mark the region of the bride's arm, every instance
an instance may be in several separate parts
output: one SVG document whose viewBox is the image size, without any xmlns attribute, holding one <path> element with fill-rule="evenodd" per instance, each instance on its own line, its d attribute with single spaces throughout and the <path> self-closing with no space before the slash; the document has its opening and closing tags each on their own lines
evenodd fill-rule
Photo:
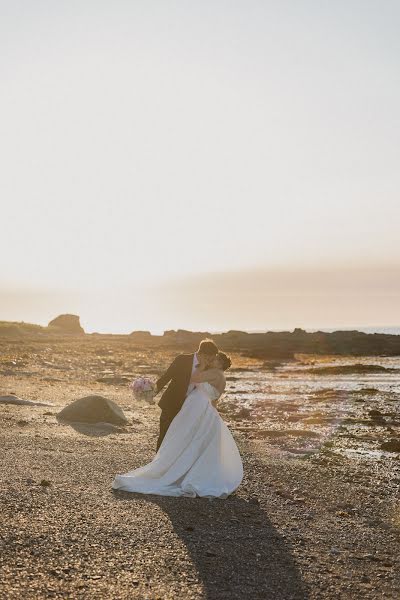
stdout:
<svg viewBox="0 0 400 600">
<path fill-rule="evenodd" d="M 214 387 L 219 390 L 220 395 L 218 398 L 212 401 L 212 404 L 218 411 L 217 404 L 220 398 L 224 392 L 226 387 L 226 381 L 224 373 L 220 371 L 218 381 L 214 382 Z"/>
<path fill-rule="evenodd" d="M 219 371 L 218 374 L 219 375 L 217 380 L 215 382 L 215 386 L 219 391 L 221 395 L 222 395 L 225 390 L 226 386 L 226 380 L 225 376 L 223 372 Z"/>
</svg>

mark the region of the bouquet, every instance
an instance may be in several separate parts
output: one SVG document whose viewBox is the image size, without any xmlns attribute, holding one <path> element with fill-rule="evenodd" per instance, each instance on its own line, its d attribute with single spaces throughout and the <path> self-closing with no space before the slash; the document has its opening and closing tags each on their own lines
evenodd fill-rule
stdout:
<svg viewBox="0 0 400 600">
<path fill-rule="evenodd" d="M 154 398 L 155 392 L 155 385 L 149 378 L 141 377 L 131 382 L 129 386 L 132 391 L 133 395 L 136 400 L 148 402 L 146 403 L 150 404 L 155 404 Z"/>
</svg>

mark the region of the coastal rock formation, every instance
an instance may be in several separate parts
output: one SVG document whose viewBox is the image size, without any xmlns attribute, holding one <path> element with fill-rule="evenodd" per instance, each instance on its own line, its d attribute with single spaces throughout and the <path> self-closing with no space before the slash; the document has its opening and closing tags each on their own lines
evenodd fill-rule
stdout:
<svg viewBox="0 0 400 600">
<path fill-rule="evenodd" d="M 83 329 L 80 324 L 80 320 L 79 316 L 70 314 L 64 314 L 57 317 L 48 323 L 48 327 L 56 329 L 61 333 L 77 334 L 81 334 L 85 333 Z"/>
<path fill-rule="evenodd" d="M 209 337 L 224 351 L 237 351 L 251 357 L 263 359 L 292 359 L 296 353 L 308 354 L 368 356 L 379 355 L 394 356 L 400 354 L 400 336 L 387 334 L 368 334 L 357 331 L 313 332 L 309 333 L 297 327 L 293 332 L 285 331 L 280 332 L 250 333 L 239 331 L 230 331 L 219 334 L 211 334 L 207 332 L 192 332 L 183 330 L 171 331 L 166 331 L 160 340 L 163 345 L 169 347 L 178 347 L 188 351 L 196 347 L 202 339 Z"/>
<path fill-rule="evenodd" d="M 150 332 L 148 331 L 133 331 L 129 336 L 133 341 L 141 343 L 141 342 L 145 343 L 151 341 L 152 337 Z"/>
<path fill-rule="evenodd" d="M 57 416 L 62 421 L 89 423 L 109 423 L 117 425 L 122 425 L 128 422 L 121 408 L 114 402 L 104 397 L 95 395 L 84 397 L 73 402 L 60 411 Z"/>
<path fill-rule="evenodd" d="M 129 346 L 139 346 L 143 349 L 160 348 L 186 352 L 191 352 L 198 347 L 200 341 L 205 338 L 211 338 L 222 351 L 229 352 L 237 352 L 249 357 L 267 361 L 271 364 L 275 361 L 285 361 L 294 359 L 296 354 L 342 355 L 351 356 L 393 356 L 400 355 L 400 335 L 381 333 L 370 334 L 354 330 L 349 330 L 328 332 L 324 331 L 308 332 L 300 328 L 296 328 L 292 331 L 270 331 L 253 333 L 237 330 L 231 330 L 224 333 L 212 334 L 206 331 L 194 332 L 182 329 L 165 331 L 163 335 L 153 335 L 147 331 L 134 331 L 128 335 L 117 335 L 96 333 L 89 336 L 99 340 L 119 340 L 128 342 Z M 24 323 L 0 321 L 0 338 L 52 338 L 56 335 L 81 335 L 85 333 L 76 315 L 66 314 L 59 316 L 50 322 L 48 327 Z"/>
</svg>

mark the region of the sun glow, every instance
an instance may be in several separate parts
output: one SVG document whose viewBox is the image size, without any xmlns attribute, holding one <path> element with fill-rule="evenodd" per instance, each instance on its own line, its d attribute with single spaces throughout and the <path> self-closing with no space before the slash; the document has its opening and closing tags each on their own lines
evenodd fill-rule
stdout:
<svg viewBox="0 0 400 600">
<path fill-rule="evenodd" d="M 318 303 L 319 289 L 309 293 L 308 267 L 338 273 L 343 266 L 357 265 L 361 271 L 373 263 L 383 272 L 386 266 L 399 264 L 398 223 L 400 219 L 397 121 L 400 92 L 397 75 L 400 51 L 395 19 L 377 19 L 372 7 L 363 7 L 363 26 L 349 7 L 314 7 L 313 12 L 292 3 L 272 7 L 266 2 L 247 7 L 188 3 L 167 4 L 117 3 L 89 2 L 79 9 L 66 3 L 25 5 L 23 13 L 10 7 L 0 23 L 1 114 L 5 115 L 0 142 L 2 218 L 3 226 L 0 242 L 1 318 L 47 321 L 59 312 L 78 312 L 89 330 L 127 330 L 137 327 L 157 330 L 181 325 L 189 328 L 263 327 L 318 323 L 350 323 L 393 319 L 395 299 L 389 297 L 390 279 L 383 283 L 383 293 L 358 314 L 351 293 L 335 295 Z M 292 270 L 296 285 L 284 284 L 282 295 L 276 278 L 268 294 L 251 283 L 248 293 L 242 282 L 256 270 Z M 225 287 L 212 294 L 212 274 L 218 274 Z"/>
</svg>

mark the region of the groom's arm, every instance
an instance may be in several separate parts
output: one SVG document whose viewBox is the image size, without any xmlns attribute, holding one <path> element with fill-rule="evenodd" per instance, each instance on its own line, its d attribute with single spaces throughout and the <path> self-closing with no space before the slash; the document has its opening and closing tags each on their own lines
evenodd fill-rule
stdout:
<svg viewBox="0 0 400 600">
<path fill-rule="evenodd" d="M 207 382 L 212 384 L 220 380 L 221 375 L 221 371 L 217 369 L 213 368 L 202 371 L 198 370 L 193 373 L 191 377 L 191 381 L 190 382 L 195 384 L 200 383 Z"/>
<path fill-rule="evenodd" d="M 225 377 L 223 373 L 220 369 L 213 368 L 203 371 L 197 371 L 193 373 L 191 379 L 191 383 L 197 384 L 201 383 L 206 382 L 212 385 L 220 391 L 221 395 L 224 391 L 226 386 L 226 381 Z M 214 402 L 211 403 L 215 406 Z"/>
<path fill-rule="evenodd" d="M 166 372 L 157 380 L 155 394 L 158 394 L 161 390 L 174 376 L 176 372 L 177 367 L 179 364 L 179 357 L 176 357 L 169 367 L 168 368 Z"/>
</svg>

